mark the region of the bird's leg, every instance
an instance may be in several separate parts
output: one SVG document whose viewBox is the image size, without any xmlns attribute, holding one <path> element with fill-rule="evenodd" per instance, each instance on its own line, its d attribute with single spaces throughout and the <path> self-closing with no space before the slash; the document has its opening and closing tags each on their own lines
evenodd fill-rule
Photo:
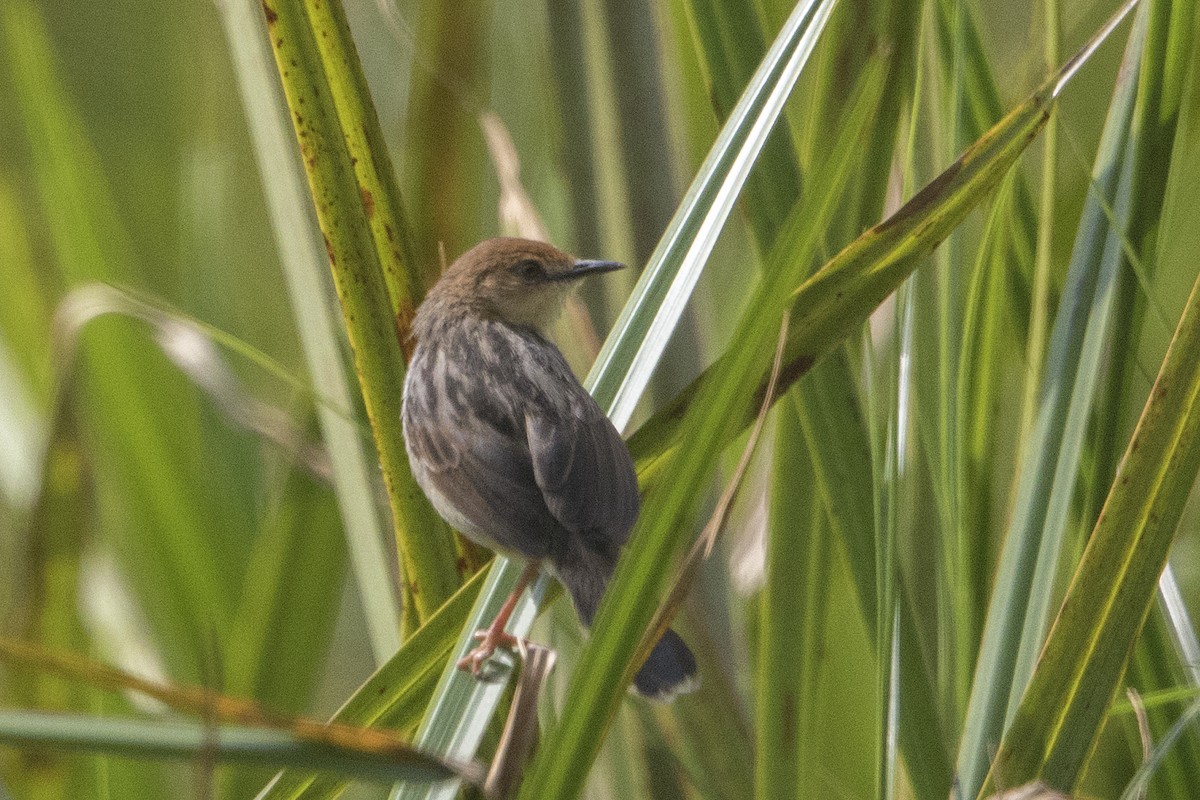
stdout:
<svg viewBox="0 0 1200 800">
<path fill-rule="evenodd" d="M 465 670 L 469 669 L 475 676 L 479 674 L 483 665 L 492 655 L 498 647 L 514 648 L 517 644 L 518 639 L 504 630 L 522 593 L 537 576 L 540 569 L 540 561 L 530 561 L 518 579 L 517 583 L 488 629 L 475 632 L 475 638 L 480 639 L 480 644 L 457 662 L 457 668 Z"/>
</svg>

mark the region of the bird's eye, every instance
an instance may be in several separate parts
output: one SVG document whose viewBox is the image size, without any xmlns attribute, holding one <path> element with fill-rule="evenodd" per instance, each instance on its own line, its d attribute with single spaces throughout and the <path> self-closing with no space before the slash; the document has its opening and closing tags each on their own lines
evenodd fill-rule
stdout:
<svg viewBox="0 0 1200 800">
<path fill-rule="evenodd" d="M 516 265 L 515 270 L 520 276 L 528 280 L 536 280 L 545 277 L 546 273 L 545 269 L 541 263 L 533 259 L 527 259 L 521 261 Z"/>
</svg>

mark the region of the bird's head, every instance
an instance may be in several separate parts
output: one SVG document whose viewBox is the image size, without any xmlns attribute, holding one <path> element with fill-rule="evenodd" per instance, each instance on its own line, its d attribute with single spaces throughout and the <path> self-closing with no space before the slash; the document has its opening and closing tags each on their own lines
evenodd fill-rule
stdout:
<svg viewBox="0 0 1200 800">
<path fill-rule="evenodd" d="M 447 270 L 433 292 L 445 295 L 443 299 L 465 302 L 483 313 L 513 324 L 524 325 L 544 331 L 558 315 L 569 292 L 582 278 L 622 268 L 622 264 L 610 261 L 580 260 L 546 243 L 518 238 L 494 238 L 480 243 L 459 257 Z"/>
</svg>

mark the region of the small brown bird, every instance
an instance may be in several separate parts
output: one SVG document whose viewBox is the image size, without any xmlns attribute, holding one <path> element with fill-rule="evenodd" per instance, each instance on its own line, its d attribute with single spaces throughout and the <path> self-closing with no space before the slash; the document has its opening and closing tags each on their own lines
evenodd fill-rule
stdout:
<svg viewBox="0 0 1200 800">
<path fill-rule="evenodd" d="M 549 245 L 531 240 L 499 238 L 482 242 L 453 262 L 417 311 L 413 331 L 417 341 L 404 387 L 403 423 L 409 457 L 416 480 L 440 514 L 454 527 L 481 545 L 529 560 L 521 581 L 490 628 L 477 634 L 482 644 L 458 664 L 477 673 L 497 646 L 511 646 L 515 639 L 503 631 L 517 598 L 543 562 L 568 591 L 583 625 L 589 626 L 640 508 L 636 474 L 626 446 L 611 422 L 574 376 L 559 350 L 544 337 L 578 279 L 622 268 L 617 262 L 579 260 Z M 695 658 L 679 636 L 668 629 L 633 681 L 642 695 L 665 700 L 695 686 Z"/>
</svg>

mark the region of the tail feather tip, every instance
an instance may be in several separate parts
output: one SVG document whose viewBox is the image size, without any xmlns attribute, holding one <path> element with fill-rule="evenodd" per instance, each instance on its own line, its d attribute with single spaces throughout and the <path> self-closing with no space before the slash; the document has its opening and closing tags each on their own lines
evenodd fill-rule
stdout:
<svg viewBox="0 0 1200 800">
<path fill-rule="evenodd" d="M 635 677 L 632 689 L 641 696 L 660 702 L 670 702 L 677 696 L 695 691 L 700 683 L 694 656 L 682 639 L 673 630 L 667 630 L 651 652 L 645 663 Z"/>
</svg>

